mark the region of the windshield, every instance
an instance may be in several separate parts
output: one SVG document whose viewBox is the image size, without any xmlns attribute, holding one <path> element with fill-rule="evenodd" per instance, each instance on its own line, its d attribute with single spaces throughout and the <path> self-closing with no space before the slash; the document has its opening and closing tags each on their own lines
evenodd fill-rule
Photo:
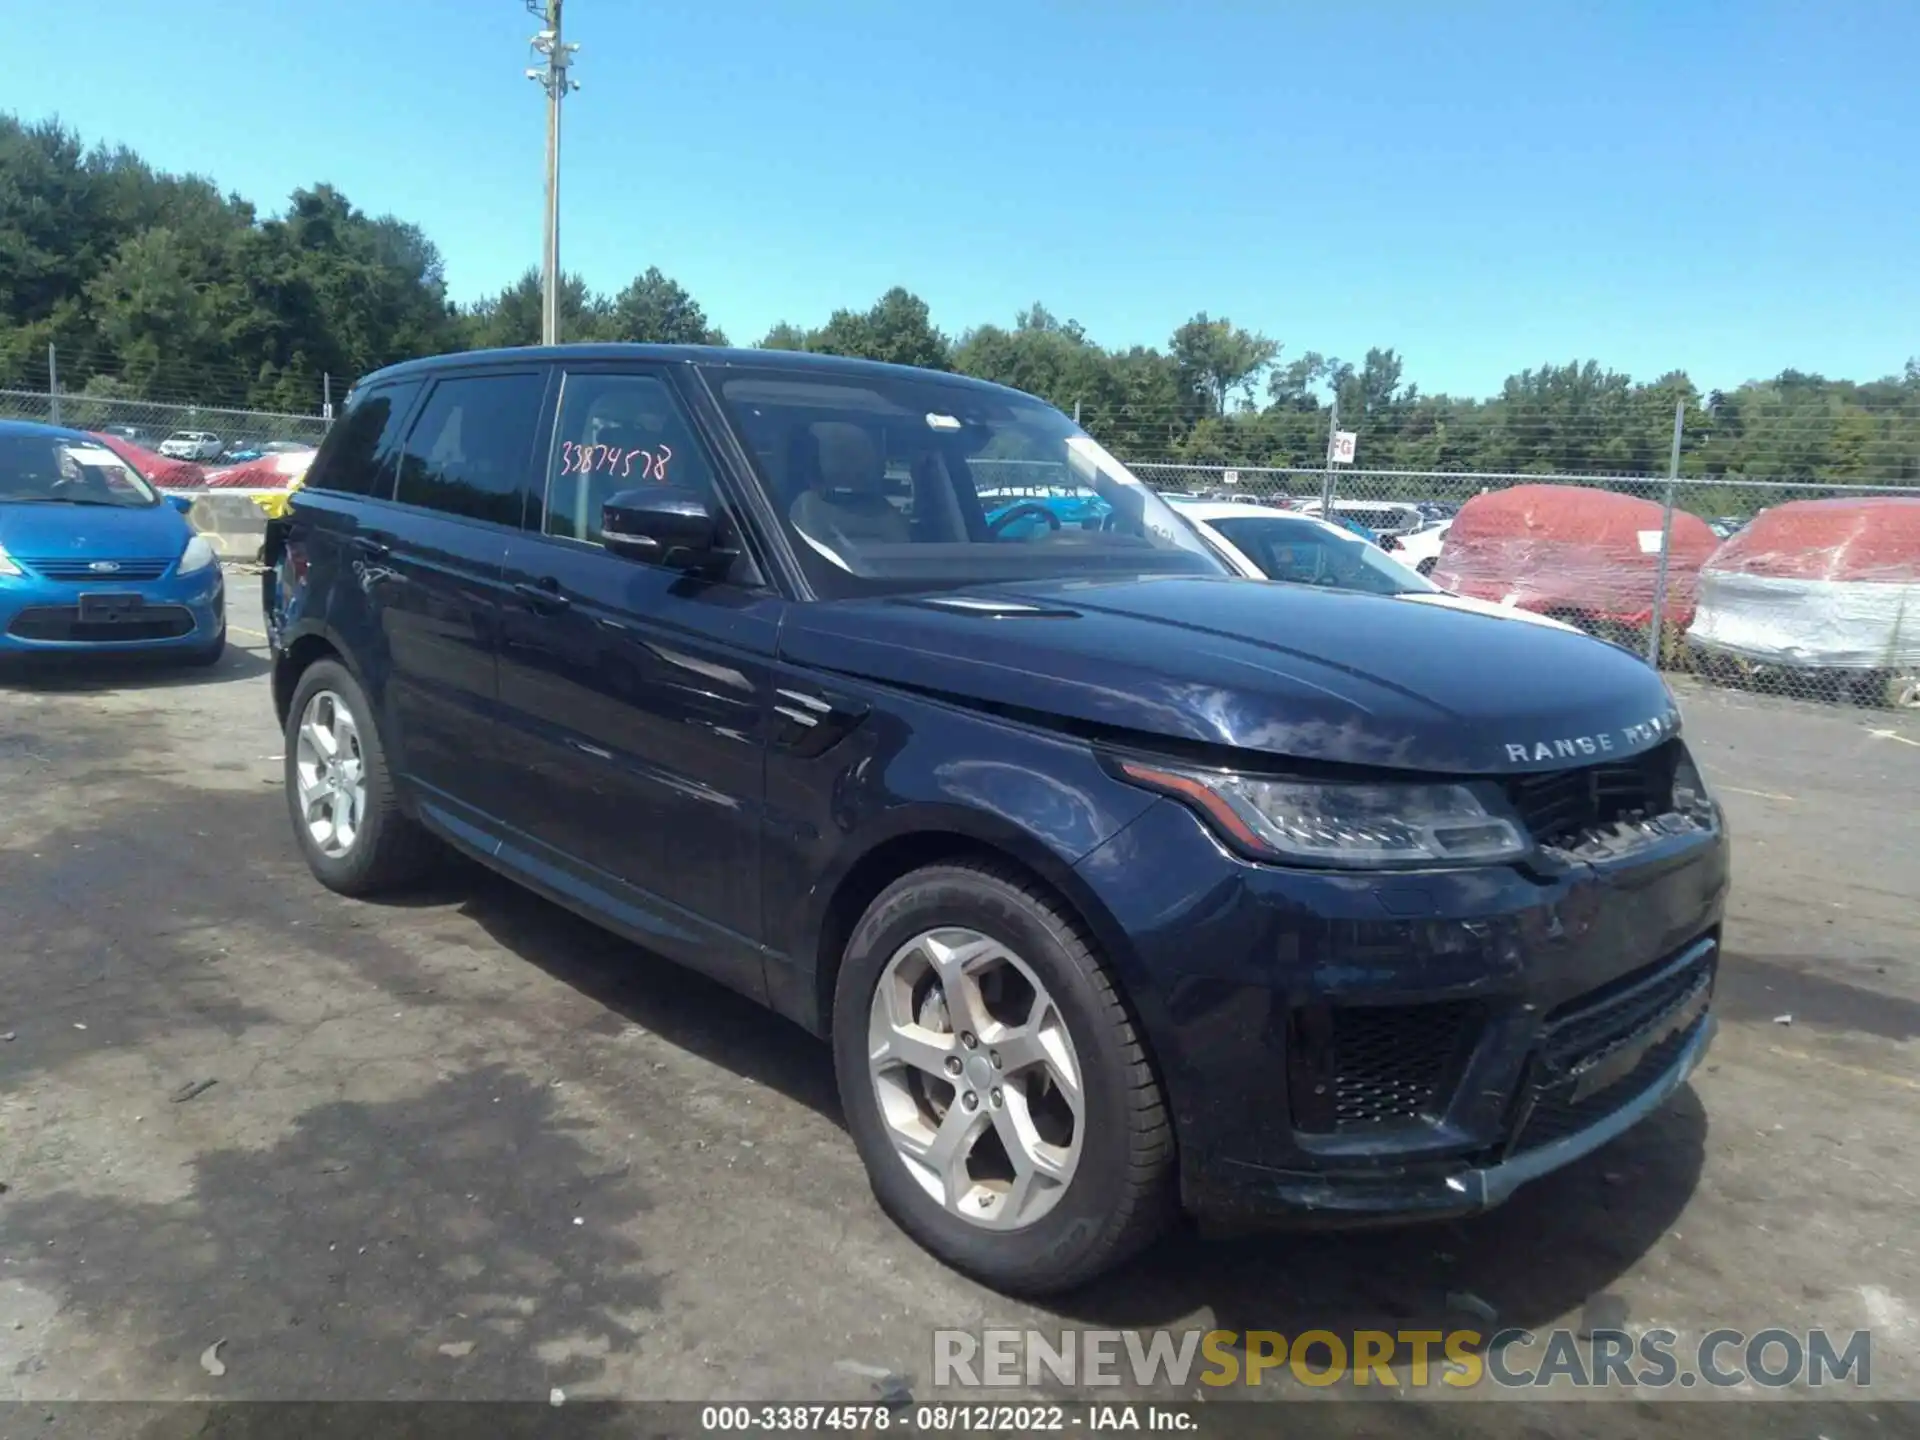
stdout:
<svg viewBox="0 0 1920 1440">
<path fill-rule="evenodd" d="M 1334 530 L 1315 520 L 1276 516 L 1235 516 L 1206 522 L 1272 580 L 1381 594 L 1438 593 L 1438 587 L 1365 540 Z"/>
<path fill-rule="evenodd" d="M 717 389 L 743 435 L 813 585 L 824 596 L 850 596 L 991 582 L 1143 574 L 1221 574 L 1225 571 L 1192 530 L 1118 461 L 1058 410 L 1027 397 L 939 379 L 728 369 L 716 373 Z"/>
<path fill-rule="evenodd" d="M 62 503 L 137 508 L 158 504 L 157 492 L 109 448 L 77 438 L 45 434 L 0 434 L 0 503 Z"/>
</svg>

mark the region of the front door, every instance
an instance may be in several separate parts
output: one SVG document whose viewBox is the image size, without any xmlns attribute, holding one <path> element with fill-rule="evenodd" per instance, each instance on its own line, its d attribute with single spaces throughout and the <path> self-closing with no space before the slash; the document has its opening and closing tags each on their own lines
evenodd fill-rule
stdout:
<svg viewBox="0 0 1920 1440">
<path fill-rule="evenodd" d="M 705 579 L 612 555 L 600 544 L 600 506 L 618 491 L 666 482 L 722 497 L 709 455 L 665 369 L 575 367 L 564 375 L 542 498 L 507 551 L 500 651 L 500 706 L 513 759 L 501 817 L 536 880 L 607 910 L 651 945 L 759 996 L 759 877 L 765 729 L 770 707 L 771 668 L 783 606 L 744 553 L 727 578 Z"/>
</svg>

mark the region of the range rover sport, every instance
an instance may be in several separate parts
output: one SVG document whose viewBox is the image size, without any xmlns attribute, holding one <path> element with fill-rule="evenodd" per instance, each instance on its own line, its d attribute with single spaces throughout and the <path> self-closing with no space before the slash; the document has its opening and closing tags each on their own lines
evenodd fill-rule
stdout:
<svg viewBox="0 0 1920 1440">
<path fill-rule="evenodd" d="M 829 1040 L 850 1132 L 885 1211 L 945 1261 L 1010 1292 L 1059 1291 L 1120 1263 L 1181 1209 L 1213 1223 L 1427 1217 L 1478 1211 L 1619 1134 L 1681 1086 L 1706 1047 L 1729 859 L 1720 813 L 1686 747 L 1670 692 L 1635 655 L 1577 634 L 1378 596 L 1232 577 L 1187 524 L 1065 415 L 1021 392 L 949 375 L 798 353 L 576 345 L 455 355 L 397 365 L 361 381 L 268 542 L 265 587 L 292 828 L 316 878 L 349 896 L 407 884 L 448 845 L 639 943 L 632 962 L 692 965 Z"/>
</svg>

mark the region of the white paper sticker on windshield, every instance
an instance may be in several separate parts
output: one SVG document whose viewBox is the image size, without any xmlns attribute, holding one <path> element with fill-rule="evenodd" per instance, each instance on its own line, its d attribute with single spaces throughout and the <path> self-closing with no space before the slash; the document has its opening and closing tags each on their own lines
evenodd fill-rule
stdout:
<svg viewBox="0 0 1920 1440">
<path fill-rule="evenodd" d="M 93 467 L 123 468 L 124 462 L 110 450 L 103 447 L 75 445 L 67 447 L 67 452 L 78 464 Z"/>
<path fill-rule="evenodd" d="M 1663 535 L 1661 530 L 1643 530 L 1638 532 L 1638 539 L 1640 551 L 1646 554 L 1657 554 L 1661 551 Z"/>
<path fill-rule="evenodd" d="M 929 412 L 926 416 L 926 421 L 930 428 L 937 430 L 958 430 L 962 428 L 961 422 L 958 418 L 948 415 Z"/>
</svg>

